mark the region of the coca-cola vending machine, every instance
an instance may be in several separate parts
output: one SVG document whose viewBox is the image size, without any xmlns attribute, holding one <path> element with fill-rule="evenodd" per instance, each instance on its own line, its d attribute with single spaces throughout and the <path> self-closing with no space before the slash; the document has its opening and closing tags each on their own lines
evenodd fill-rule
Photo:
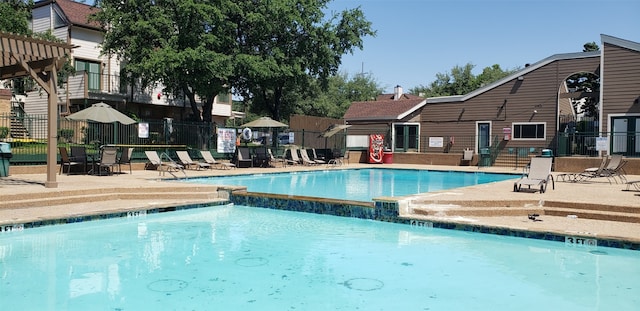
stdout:
<svg viewBox="0 0 640 311">
<path fill-rule="evenodd" d="M 369 151 L 369 163 L 383 163 L 384 147 L 384 135 L 380 134 L 370 134 Z"/>
</svg>

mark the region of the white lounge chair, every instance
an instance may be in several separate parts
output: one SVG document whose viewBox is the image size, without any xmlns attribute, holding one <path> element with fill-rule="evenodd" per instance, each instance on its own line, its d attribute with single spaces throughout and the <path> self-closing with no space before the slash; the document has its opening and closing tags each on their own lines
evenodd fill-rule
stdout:
<svg viewBox="0 0 640 311">
<path fill-rule="evenodd" d="M 176 155 L 177 155 L 181 163 L 187 168 L 194 167 L 198 170 L 203 169 L 207 169 L 211 168 L 211 165 L 207 163 L 192 160 L 192 159 L 188 153 L 188 151 L 176 151 Z"/>
<path fill-rule="evenodd" d="M 171 171 L 181 171 L 186 175 L 184 171 L 184 167 L 174 161 L 167 155 L 163 153 L 166 157 L 168 161 L 162 161 L 160 157 L 156 151 L 145 151 L 145 154 L 151 164 L 155 166 L 161 173 L 165 171 L 175 176 Z"/>
<path fill-rule="evenodd" d="M 213 156 L 209 150 L 201 150 L 200 152 L 202 157 L 204 161 L 212 166 L 216 167 L 216 166 L 220 169 L 227 169 L 236 168 L 236 165 L 232 163 L 226 162 L 221 162 L 216 160 Z"/>
<path fill-rule="evenodd" d="M 314 165 L 319 164 L 319 163 L 312 160 L 309 157 L 306 149 L 302 148 L 303 149 L 299 149 L 300 155 L 300 159 L 302 160 L 302 164 L 307 165 Z"/>
<path fill-rule="evenodd" d="M 544 193 L 548 186 L 549 181 L 551 181 L 553 189 L 555 189 L 555 185 L 553 177 L 551 173 L 552 167 L 552 158 L 548 157 L 541 157 L 539 158 L 532 158 L 529 167 L 528 172 L 524 174 L 519 180 L 514 183 L 514 191 L 516 192 L 521 191 L 523 185 L 528 186 L 528 189 L 531 189 L 531 186 L 535 186 L 534 192 L 540 191 L 540 193 Z"/>
</svg>

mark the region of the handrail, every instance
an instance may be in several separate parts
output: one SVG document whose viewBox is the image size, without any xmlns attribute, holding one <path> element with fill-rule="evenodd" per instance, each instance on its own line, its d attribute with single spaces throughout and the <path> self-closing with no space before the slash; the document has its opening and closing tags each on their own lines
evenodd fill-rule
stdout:
<svg viewBox="0 0 640 311">
<path fill-rule="evenodd" d="M 186 171 L 185 173 L 184 168 L 173 160 L 166 152 L 162 152 L 160 155 L 161 165 L 163 157 L 167 159 L 168 161 L 169 162 L 175 165 L 175 167 L 179 168 L 179 170 L 183 173 L 185 178 L 187 178 Z M 171 170 L 167 169 L 167 173 L 168 171 L 173 177 L 178 178 L 176 175 L 171 172 Z"/>
</svg>

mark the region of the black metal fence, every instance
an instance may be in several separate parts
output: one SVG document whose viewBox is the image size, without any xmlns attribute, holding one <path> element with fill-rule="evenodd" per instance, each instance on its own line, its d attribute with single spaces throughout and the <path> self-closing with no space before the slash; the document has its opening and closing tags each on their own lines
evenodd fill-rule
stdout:
<svg viewBox="0 0 640 311">
<path fill-rule="evenodd" d="M 198 122 L 178 122 L 170 119 L 156 120 L 141 120 L 137 124 L 125 125 L 114 123 L 107 124 L 81 121 L 76 121 L 60 118 L 58 122 L 58 147 L 85 146 L 89 152 L 98 152 L 99 146 L 109 144 L 135 146 L 133 160 L 146 160 L 143 151 L 148 149 L 165 150 L 178 148 L 182 149 L 211 150 L 215 155 L 217 150 L 216 125 Z M 529 156 L 540 155 L 547 149 L 555 156 L 598 156 L 598 150 L 604 146 L 614 153 L 620 153 L 630 157 L 640 157 L 640 132 L 620 133 L 607 133 L 568 131 L 543 141 L 536 141 L 529 146 L 521 142 L 505 141 L 499 136 L 493 137 L 490 146 L 486 148 L 477 148 L 478 136 L 439 137 L 435 140 L 430 137 L 420 137 L 420 150 L 396 150 L 396 152 L 462 153 L 466 149 L 478 150 L 482 165 L 518 166 L 522 162 L 528 161 Z M 0 115 L 0 139 L 11 143 L 12 155 L 11 164 L 41 164 L 46 162 L 47 130 L 47 116 L 15 115 Z M 239 142 L 244 146 L 256 148 L 268 145 L 277 156 L 282 154 L 287 145 L 295 145 L 307 148 L 315 148 L 324 154 L 336 149 L 345 150 L 347 141 L 346 132 L 341 132 L 329 137 L 324 137 L 320 131 L 292 131 L 285 129 L 254 129 L 251 139 Z M 232 157 L 228 154 L 217 154 L 218 157 Z M 241 129 L 237 128 L 237 137 L 241 136 Z M 146 125 L 143 132 L 140 124 Z"/>
</svg>

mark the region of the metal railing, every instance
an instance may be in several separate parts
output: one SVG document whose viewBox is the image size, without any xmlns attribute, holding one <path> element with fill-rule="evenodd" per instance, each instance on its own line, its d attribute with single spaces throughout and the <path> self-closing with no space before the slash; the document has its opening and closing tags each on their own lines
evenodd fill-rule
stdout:
<svg viewBox="0 0 640 311">
<path fill-rule="evenodd" d="M 578 133 L 572 134 L 560 133 L 555 137 L 542 141 L 506 141 L 500 136 L 492 137 L 490 146 L 484 150 L 475 146 L 479 138 L 475 136 L 437 137 L 435 145 L 432 137 L 420 137 L 419 150 L 393 150 L 397 152 L 449 153 L 462 155 L 465 149 L 474 150 L 481 166 L 508 166 L 519 167 L 528 163 L 530 157 L 542 155 L 546 148 L 554 156 L 599 156 L 599 148 L 609 149 L 614 153 L 619 153 L 629 157 L 640 157 L 640 133 L 636 132 L 612 133 Z M 218 157 L 232 158 L 230 154 L 217 154 L 217 132 L 214 125 L 200 122 L 183 122 L 163 120 L 139 120 L 148 124 L 148 136 L 144 138 L 139 137 L 137 124 L 127 125 L 116 123 L 105 124 L 70 120 L 61 117 L 58 121 L 58 146 L 85 146 L 89 153 L 97 153 L 101 145 L 135 146 L 133 162 L 146 160 L 143 150 L 154 150 L 166 152 L 173 157 L 175 148 L 200 150 L 208 149 Z M 11 160 L 12 164 L 46 164 L 47 140 L 47 117 L 22 114 L 0 115 L 0 126 L 9 129 L 0 132 L 9 134 L 0 139 L 11 143 L 13 156 Z M 264 147 L 265 143 L 279 157 L 290 144 L 310 149 L 315 148 L 319 155 L 329 158 L 334 150 L 346 151 L 346 132 L 340 132 L 330 137 L 323 137 L 322 132 L 316 131 L 265 130 L 261 131 L 256 129 L 251 140 L 240 142 L 244 146 L 255 148 Z M 10 130 L 22 126 L 29 135 L 18 136 Z"/>
</svg>

